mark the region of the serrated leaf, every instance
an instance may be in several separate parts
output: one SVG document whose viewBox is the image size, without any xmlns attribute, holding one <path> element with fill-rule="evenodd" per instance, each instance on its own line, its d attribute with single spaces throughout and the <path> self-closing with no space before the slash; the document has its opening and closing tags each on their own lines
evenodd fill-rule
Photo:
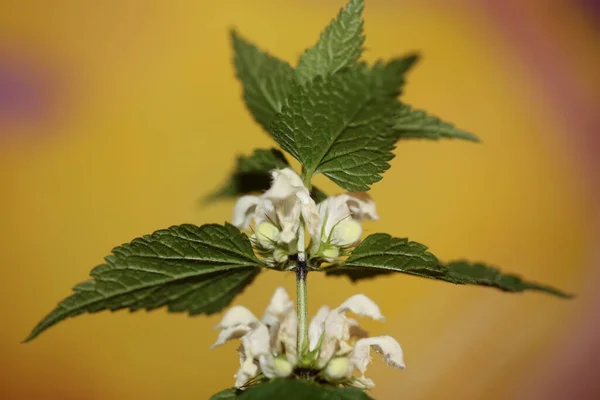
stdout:
<svg viewBox="0 0 600 400">
<path fill-rule="evenodd" d="M 388 161 L 394 157 L 392 152 L 396 139 L 393 129 L 394 118 L 398 111 L 399 103 L 391 96 L 382 96 L 378 81 L 374 79 L 371 70 L 362 65 L 356 68 L 344 70 L 326 79 L 318 78 L 305 86 L 296 88 L 286 101 L 281 113 L 276 116 L 270 129 L 273 136 L 283 148 L 302 163 L 307 174 L 323 173 L 340 186 L 351 191 L 369 191 L 369 185 L 380 180 L 383 172 L 389 168 Z"/>
<path fill-rule="evenodd" d="M 346 275 L 354 281 L 387 273 L 398 272 L 427 277 L 432 276 L 441 276 L 445 273 L 439 269 L 439 260 L 430 252 L 426 246 L 416 242 L 410 241 L 406 238 L 395 238 L 385 233 L 377 233 L 367 237 L 355 248 L 347 259 L 338 266 L 327 270 L 328 275 Z"/>
<path fill-rule="evenodd" d="M 143 308 L 149 310 L 166 306 L 170 312 L 187 312 L 191 315 L 198 314 L 209 314 L 220 311 L 256 277 L 262 264 L 254 254 L 248 237 L 230 224 L 222 225 L 210 224 L 199 227 L 192 225 L 174 226 L 137 239 L 113 249 L 113 254 L 105 258 L 106 263 L 94 268 L 91 273 L 92 279 L 76 285 L 73 289 L 75 293 L 64 300 L 34 328 L 26 341 L 31 340 L 50 327 L 67 318 L 86 313 L 127 308 L 133 311 Z"/>
<path fill-rule="evenodd" d="M 299 82 L 303 84 L 310 81 L 318 76 L 327 76 L 355 63 L 359 58 L 362 52 L 364 39 L 363 30 L 363 21 L 361 17 L 364 6 L 364 0 L 350 0 L 348 4 L 339 12 L 337 18 L 331 21 L 321 34 L 319 40 L 315 46 L 305 51 L 300 57 L 296 71 Z"/>
<path fill-rule="evenodd" d="M 390 96 L 395 97 L 402 93 L 402 88 L 406 81 L 405 76 L 406 72 L 412 68 L 415 63 L 419 60 L 420 56 L 416 53 L 412 53 L 402 57 L 393 59 L 387 62 L 379 61 L 373 66 L 372 74 L 375 81 L 375 85 L 380 88 L 380 94 L 384 96 Z"/>
<path fill-rule="evenodd" d="M 292 67 L 287 63 L 258 49 L 255 45 L 248 41 L 232 30 L 231 35 L 234 52 L 234 63 L 236 70 L 236 74 L 242 83 L 245 103 L 255 119 L 259 123 L 266 129 L 274 117 L 281 109 L 284 100 L 287 96 L 295 79 L 295 73 Z"/>
<path fill-rule="evenodd" d="M 238 156 L 236 166 L 229 180 L 218 190 L 207 198 L 207 200 L 213 200 L 225 197 L 236 197 L 240 195 L 267 190 L 271 184 L 271 178 L 270 171 L 274 169 L 280 169 L 290 166 L 282 152 L 275 149 L 258 149 L 248 156 Z"/>
<path fill-rule="evenodd" d="M 273 399 L 298 400 L 373 400 L 363 390 L 352 388 L 342 388 L 329 385 L 323 385 L 305 380 L 297 379 L 277 379 L 272 381 L 259 384 L 238 392 L 238 399 L 243 400 L 269 400 Z"/>
<path fill-rule="evenodd" d="M 369 236 L 355 248 L 346 261 L 326 269 L 326 275 L 345 276 L 355 282 L 361 280 L 398 272 L 459 284 L 466 284 L 493 287 L 508 292 L 539 291 L 565 298 L 572 296 L 553 287 L 533 282 L 524 281 L 520 276 L 512 274 L 504 274 L 496 268 L 479 263 L 470 263 L 466 261 L 456 261 L 445 265 L 441 264 L 433 254 L 429 253 L 424 245 L 401 238 L 394 238 L 389 235 L 378 233 Z"/>
<path fill-rule="evenodd" d="M 236 197 L 255 192 L 261 192 L 267 190 L 271 185 L 271 176 L 270 172 L 275 169 L 279 169 L 289 167 L 289 164 L 282 152 L 276 149 L 258 149 L 248 156 L 239 156 L 237 160 L 236 167 L 232 173 L 230 179 L 218 190 L 206 198 L 207 201 L 212 201 L 221 198 Z M 318 188 L 313 186 L 311 192 L 311 196 L 317 203 L 327 198 L 326 194 Z"/>
<path fill-rule="evenodd" d="M 403 104 L 396 117 L 394 127 L 399 139 L 423 139 L 438 140 L 443 138 L 452 139 L 461 139 L 476 142 L 480 141 L 475 135 L 455 128 L 454 125 L 443 121 L 437 117 L 431 115 L 424 111 L 412 109 L 409 105 Z"/>
</svg>

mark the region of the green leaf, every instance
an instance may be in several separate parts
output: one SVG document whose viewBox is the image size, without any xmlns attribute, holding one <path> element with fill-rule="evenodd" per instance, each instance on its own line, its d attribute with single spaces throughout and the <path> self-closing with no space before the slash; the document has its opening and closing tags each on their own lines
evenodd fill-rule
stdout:
<svg viewBox="0 0 600 400">
<path fill-rule="evenodd" d="M 258 274 L 262 265 L 254 254 L 248 237 L 229 223 L 224 226 L 212 224 L 199 227 L 192 225 L 174 226 L 134 240 L 130 243 L 114 248 L 111 255 L 105 258 L 106 263 L 93 269 L 91 273 L 92 279 L 76 285 L 73 289 L 75 293 L 64 300 L 34 328 L 26 341 L 31 340 L 50 327 L 67 318 L 86 313 L 127 308 L 133 311 L 140 309 L 150 310 L 166 306 L 170 312 L 187 312 L 191 315 L 216 313 L 230 303 Z"/>
<path fill-rule="evenodd" d="M 362 65 L 356 68 L 348 69 L 331 76 L 327 79 L 319 78 L 293 92 L 286 101 L 281 113 L 276 116 L 270 128 L 272 135 L 283 148 L 302 163 L 307 174 L 323 173 L 344 189 L 352 191 L 369 191 L 369 185 L 380 180 L 383 172 L 389 168 L 388 161 L 392 159 L 396 138 L 393 128 L 394 118 L 398 111 L 399 103 L 392 96 L 381 96 L 381 91 L 377 80 L 373 78 L 372 71 Z"/>
<path fill-rule="evenodd" d="M 367 237 L 358 245 L 346 260 L 338 265 L 326 270 L 328 275 L 345 275 L 354 281 L 388 273 L 399 272 L 426 277 L 435 276 L 443 276 L 444 272 L 439 269 L 439 260 L 429 252 L 427 247 L 419 243 L 410 241 L 405 238 L 394 238 L 387 234 L 377 233 Z"/>
<path fill-rule="evenodd" d="M 372 74 L 374 78 L 376 86 L 380 88 L 380 95 L 396 97 L 401 93 L 403 85 L 406 81 L 405 77 L 405 73 L 412 68 L 415 63 L 419 60 L 420 56 L 416 53 L 412 53 L 400 58 L 396 58 L 391 60 L 386 63 L 379 61 L 373 66 Z"/>
<path fill-rule="evenodd" d="M 355 63 L 359 58 L 362 52 L 364 39 L 363 30 L 363 21 L 361 17 L 364 6 L 364 0 L 350 0 L 348 4 L 340 11 L 336 19 L 332 20 L 320 35 L 320 39 L 315 46 L 305 51 L 300 57 L 296 71 L 298 80 L 303 84 L 312 80 L 318 76 L 327 76 Z"/>
<path fill-rule="evenodd" d="M 237 393 L 240 400 L 269 400 L 273 399 L 298 400 L 373 400 L 363 390 L 352 388 L 341 388 L 329 385 L 322 385 L 305 380 L 295 379 L 277 379 L 272 381 L 259 384 Z"/>
<path fill-rule="evenodd" d="M 444 138 L 453 139 L 461 139 L 476 142 L 480 141 L 475 135 L 455 128 L 452 124 L 444 122 L 437 117 L 430 115 L 426 111 L 412 109 L 409 105 L 403 104 L 396 117 L 394 128 L 397 134 L 399 139 L 427 139 L 436 140 Z"/>
<path fill-rule="evenodd" d="M 565 298 L 571 298 L 573 295 L 547 285 L 525 281 L 520 276 L 513 274 L 504 274 L 497 268 L 480 263 L 473 263 L 463 260 L 449 262 L 445 267 L 448 271 L 448 277 L 447 281 L 460 284 L 468 284 L 493 287 L 508 292 L 538 291 Z"/>
<path fill-rule="evenodd" d="M 282 152 L 275 149 L 258 149 L 248 156 L 240 156 L 237 158 L 236 167 L 231 175 L 230 179 L 218 190 L 207 198 L 207 200 L 213 200 L 225 197 L 235 197 L 249 193 L 267 190 L 271 184 L 271 178 L 270 171 L 274 169 L 280 169 L 290 166 Z"/>
<path fill-rule="evenodd" d="M 241 391 L 235 388 L 229 388 L 215 394 L 211 396 L 209 400 L 234 400 L 238 398 L 238 394 L 242 392 Z"/>
<path fill-rule="evenodd" d="M 234 61 L 237 76 L 243 85 L 245 103 L 255 119 L 259 123 L 266 129 L 275 115 L 280 111 L 284 100 L 287 96 L 295 79 L 294 69 L 284 61 L 278 59 L 264 52 L 232 30 L 231 32 L 232 44 L 235 52 Z"/>
<path fill-rule="evenodd" d="M 539 291 L 565 298 L 573 297 L 562 291 L 546 285 L 525 281 L 517 275 L 501 273 L 499 269 L 479 263 L 470 263 L 466 261 L 457 261 L 444 265 L 439 262 L 436 257 L 429 253 L 424 245 L 401 238 L 394 238 L 389 235 L 378 233 L 369 236 L 355 248 L 346 261 L 325 269 L 327 275 L 345 276 L 354 281 L 375 277 L 396 272 L 409 274 L 459 284 L 466 284 L 493 287 L 508 292 Z"/>
</svg>

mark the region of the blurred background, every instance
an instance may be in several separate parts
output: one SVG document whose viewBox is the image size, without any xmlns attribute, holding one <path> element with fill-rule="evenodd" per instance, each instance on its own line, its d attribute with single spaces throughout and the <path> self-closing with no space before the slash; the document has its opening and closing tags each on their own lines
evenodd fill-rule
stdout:
<svg viewBox="0 0 600 400">
<path fill-rule="evenodd" d="M 229 220 L 233 201 L 201 206 L 197 200 L 217 188 L 230 172 L 236 155 L 274 144 L 245 111 L 232 66 L 227 30 L 233 26 L 263 48 L 293 63 L 342 5 L 344 0 L 108 1 L 3 1 L 0 16 L 0 266 L 0 399 L 116 400 L 121 399 L 203 399 L 232 383 L 237 366 L 236 343 L 210 351 L 219 316 L 190 318 L 184 314 L 107 312 L 63 322 L 27 345 L 19 343 L 39 320 L 116 245 L 161 228 L 180 223 L 222 222 Z M 371 190 L 383 220 L 366 225 L 367 234 L 381 231 L 426 243 L 438 257 L 446 260 L 469 256 L 579 294 L 575 300 L 565 301 L 534 293 L 511 295 L 483 288 L 460 287 L 406 276 L 370 281 L 357 287 L 344 280 L 309 275 L 311 315 L 322 304 L 336 305 L 358 291 L 378 301 L 388 322 L 364 324 L 372 334 L 392 334 L 404 346 L 407 370 L 391 370 L 376 358 L 368 373 L 378 383 L 371 396 L 380 399 L 600 399 L 600 330 L 599 295 L 593 291 L 600 285 L 598 234 L 600 57 L 599 4 L 593 1 L 539 0 L 471 1 L 368 0 L 365 8 L 367 60 L 393 57 L 412 50 L 422 51 L 423 60 L 410 74 L 403 99 L 479 135 L 484 143 L 418 141 L 401 143 L 386 177 Z M 294 291 L 294 277 L 266 272 L 236 301 L 261 314 L 277 284 Z M 329 181 L 316 180 L 331 193 L 338 191 Z"/>
</svg>

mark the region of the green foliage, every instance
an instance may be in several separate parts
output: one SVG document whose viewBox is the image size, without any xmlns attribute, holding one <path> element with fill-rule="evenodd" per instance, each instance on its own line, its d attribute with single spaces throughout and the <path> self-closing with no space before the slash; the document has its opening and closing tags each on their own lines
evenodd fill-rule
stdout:
<svg viewBox="0 0 600 400">
<path fill-rule="evenodd" d="M 210 314 L 220 311 L 256 277 L 262 264 L 254 254 L 248 237 L 230 224 L 222 225 L 210 224 L 199 227 L 192 225 L 174 226 L 137 239 L 113 249 L 113 254 L 105 258 L 106 263 L 93 269 L 91 273 L 92 279 L 74 286 L 74 294 L 64 300 L 34 328 L 26 341 L 33 339 L 43 331 L 65 319 L 86 313 L 127 308 L 133 311 L 144 308 L 150 310 L 166 306 L 170 312 L 187 312 L 191 315 L 198 314 Z"/>
<path fill-rule="evenodd" d="M 232 30 L 231 35 L 233 48 L 235 53 L 234 60 L 237 76 L 243 84 L 245 102 L 247 107 L 257 121 L 266 129 L 276 113 L 280 111 L 284 100 L 287 96 L 295 77 L 294 69 L 287 63 L 259 50 L 255 45 L 247 41 L 238 34 Z"/>
<path fill-rule="evenodd" d="M 373 67 L 373 79 L 375 80 L 375 84 L 380 90 L 379 95 L 396 97 L 401 94 L 402 88 L 406 81 L 405 75 L 416 63 L 419 59 L 420 55 L 413 53 L 402 57 L 393 59 L 385 63 L 382 61 L 378 61 Z"/>
<path fill-rule="evenodd" d="M 395 117 L 400 105 L 394 97 L 382 95 L 379 84 L 382 80 L 373 78 L 374 73 L 363 65 L 356 68 L 344 70 L 326 79 L 318 78 L 303 87 L 297 87 L 286 101 L 281 113 L 276 116 L 270 128 L 272 135 L 282 147 L 303 164 L 306 174 L 323 173 L 344 189 L 355 191 L 369 191 L 369 185 L 380 180 L 383 172 L 389 168 L 388 161 L 394 157 L 392 151 L 396 140 L 393 126 Z"/>
<path fill-rule="evenodd" d="M 300 83 L 304 84 L 319 76 L 327 76 L 354 64 L 359 58 L 362 53 L 364 40 L 363 29 L 363 21 L 361 17 L 364 6 L 364 0 L 350 0 L 348 4 L 340 11 L 336 19 L 332 20 L 320 35 L 320 39 L 315 46 L 305 51 L 300 58 L 295 72 Z"/>
<path fill-rule="evenodd" d="M 267 190 L 270 186 L 271 182 L 270 170 L 279 169 L 290 166 L 282 152 L 275 149 L 258 149 L 248 156 L 238 156 L 236 166 L 229 180 L 218 190 L 207 198 L 213 200 L 225 197 L 235 197 L 249 193 Z"/>
<path fill-rule="evenodd" d="M 413 110 L 409 105 L 403 104 L 396 117 L 394 128 L 396 131 L 399 139 L 427 139 L 436 140 L 444 138 L 453 139 L 461 139 L 479 143 L 479 139 L 473 134 L 457 129 L 452 124 L 444 122 L 435 116 L 430 115 L 426 112 L 421 110 Z"/>
<path fill-rule="evenodd" d="M 258 384 L 245 390 L 227 389 L 212 396 L 209 400 L 268 400 L 272 399 L 299 400 L 305 400 L 309 399 L 314 400 L 367 400 L 372 399 L 363 390 L 352 388 L 342 388 L 329 385 L 322 385 L 305 380 L 299 379 L 294 380 L 288 379 L 277 379 L 272 381 Z"/>
<path fill-rule="evenodd" d="M 345 276 L 354 281 L 375 277 L 396 272 L 414 275 L 459 284 L 466 284 L 492 287 L 508 292 L 539 291 L 568 299 L 571 295 L 546 285 L 524 281 L 521 277 L 511 274 L 503 274 L 496 268 L 479 263 L 470 263 L 466 261 L 457 261 L 444 265 L 438 261 L 436 257 L 427 251 L 427 246 L 414 242 L 410 242 L 404 238 L 394 238 L 387 234 L 378 233 L 369 236 L 356 247 L 346 261 L 325 269 L 327 275 L 340 276 Z"/>
</svg>

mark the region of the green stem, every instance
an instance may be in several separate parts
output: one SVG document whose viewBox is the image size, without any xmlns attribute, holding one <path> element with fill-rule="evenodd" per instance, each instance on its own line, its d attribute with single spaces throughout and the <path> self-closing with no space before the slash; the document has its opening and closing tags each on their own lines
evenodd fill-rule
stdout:
<svg viewBox="0 0 600 400">
<path fill-rule="evenodd" d="M 308 303 L 307 280 L 308 268 L 306 260 L 305 247 L 305 230 L 304 223 L 301 221 L 298 233 L 298 258 L 296 266 L 296 280 L 297 302 L 297 317 L 298 321 L 297 330 L 297 346 L 299 354 L 302 356 L 308 348 Z"/>
</svg>

